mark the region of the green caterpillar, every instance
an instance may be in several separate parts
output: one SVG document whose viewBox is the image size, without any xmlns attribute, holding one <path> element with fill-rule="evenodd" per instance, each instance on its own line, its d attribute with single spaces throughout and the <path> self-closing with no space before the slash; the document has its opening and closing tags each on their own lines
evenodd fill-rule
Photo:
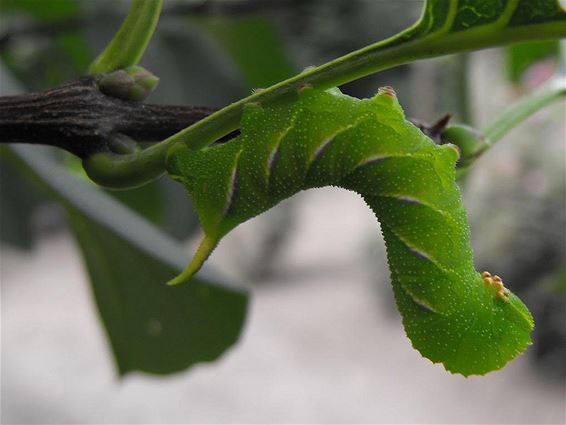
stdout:
<svg viewBox="0 0 566 425">
<path fill-rule="evenodd" d="M 482 374 L 500 368 L 529 345 L 533 321 L 529 311 L 519 299 L 504 287 L 499 277 L 478 273 L 474 268 L 467 219 L 459 190 L 455 182 L 455 166 L 459 153 L 453 145 L 436 145 L 406 119 L 392 89 L 383 87 L 372 99 L 360 100 L 343 95 L 338 90 L 326 91 L 307 88 L 300 90 L 298 101 L 267 107 L 250 105 L 244 113 L 240 136 L 228 143 L 197 151 L 181 146 L 173 149 L 168 158 L 168 170 L 171 176 L 186 185 L 206 234 L 189 267 L 171 283 L 179 283 L 188 279 L 198 270 L 222 237 L 239 224 L 267 210 L 301 190 L 332 185 L 355 191 L 361 195 L 379 219 L 386 244 L 393 288 L 407 334 L 418 351 L 434 362 L 442 362 L 448 371 L 465 375 Z"/>
</svg>

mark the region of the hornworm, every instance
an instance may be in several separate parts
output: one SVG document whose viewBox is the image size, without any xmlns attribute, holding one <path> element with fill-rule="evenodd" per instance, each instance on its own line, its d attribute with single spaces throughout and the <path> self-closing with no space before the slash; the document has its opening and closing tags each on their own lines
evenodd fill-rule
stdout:
<svg viewBox="0 0 566 425">
<path fill-rule="evenodd" d="M 248 105 L 241 122 L 241 135 L 228 143 L 197 151 L 181 146 L 171 150 L 168 160 L 168 172 L 187 187 L 204 230 L 205 236 L 188 269 L 170 283 L 179 283 L 188 279 L 198 270 L 222 237 L 239 224 L 267 210 L 301 190 L 332 185 L 359 193 L 379 219 L 386 245 L 393 289 L 407 334 L 418 351 L 433 362 L 442 362 L 447 370 L 465 375 L 482 374 L 500 368 L 529 345 L 533 321 L 529 311 L 517 297 L 504 287 L 500 277 L 477 272 L 474 267 L 467 219 L 459 189 L 455 182 L 455 167 L 459 150 L 450 144 L 437 145 L 406 119 L 392 88 L 383 88 L 371 99 L 360 100 L 346 96 L 336 90 L 322 91 L 308 87 L 300 90 L 298 100 L 273 106 Z"/>
</svg>

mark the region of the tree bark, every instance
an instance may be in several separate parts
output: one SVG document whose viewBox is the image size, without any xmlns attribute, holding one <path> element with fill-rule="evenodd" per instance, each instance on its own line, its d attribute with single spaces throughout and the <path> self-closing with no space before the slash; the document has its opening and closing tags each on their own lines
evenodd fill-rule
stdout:
<svg viewBox="0 0 566 425">
<path fill-rule="evenodd" d="M 18 96 L 0 97 L 0 143 L 25 143 L 49 145 L 64 149 L 82 158 L 107 149 L 110 140 L 118 134 L 124 134 L 138 141 L 155 141 L 164 139 L 198 121 L 214 112 L 215 108 L 159 105 L 126 101 L 103 94 L 99 91 L 95 78 L 91 77 L 82 78 L 46 91 Z"/>
</svg>

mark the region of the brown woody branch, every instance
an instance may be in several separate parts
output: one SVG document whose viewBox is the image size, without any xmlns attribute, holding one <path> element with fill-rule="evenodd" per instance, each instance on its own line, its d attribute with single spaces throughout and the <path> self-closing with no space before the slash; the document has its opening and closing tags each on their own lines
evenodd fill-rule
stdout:
<svg viewBox="0 0 566 425">
<path fill-rule="evenodd" d="M 120 134 L 126 135 L 138 141 L 155 141 L 163 139 L 183 129 L 214 112 L 214 108 L 146 104 L 121 100 L 101 93 L 94 77 L 84 77 L 77 80 L 46 91 L 18 96 L 0 97 L 0 143 L 25 143 L 49 145 L 64 149 L 82 158 L 88 157 L 95 152 L 107 150 L 109 142 L 112 138 Z"/>
</svg>

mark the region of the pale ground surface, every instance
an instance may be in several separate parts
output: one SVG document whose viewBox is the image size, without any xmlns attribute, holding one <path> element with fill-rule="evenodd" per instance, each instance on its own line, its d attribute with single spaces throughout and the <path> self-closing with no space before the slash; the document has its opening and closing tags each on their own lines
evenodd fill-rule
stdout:
<svg viewBox="0 0 566 425">
<path fill-rule="evenodd" d="M 374 219 L 359 197 L 345 191 L 328 189 L 306 192 L 291 200 L 297 204 L 297 230 L 281 260 L 285 269 L 292 267 L 294 274 L 255 288 L 249 318 L 242 340 L 216 364 L 201 366 L 167 379 L 134 374 L 118 382 L 74 244 L 66 235 L 43 240 L 32 254 L 22 255 L 6 249 L 2 250 L 2 423 L 416 423 L 563 423 L 565 419 L 565 386 L 548 386 L 531 369 L 525 356 L 498 373 L 467 379 L 446 373 L 440 365 L 433 365 L 413 350 L 390 303 L 391 294 L 386 271 L 375 275 L 366 258 L 375 257 L 374 270 L 385 270 L 385 262 Z M 241 227 L 222 246 L 214 258 L 216 265 L 237 272 L 237 266 L 227 261 L 228 253 L 239 249 L 244 257 L 247 245 L 253 245 L 259 220 Z"/>
</svg>

